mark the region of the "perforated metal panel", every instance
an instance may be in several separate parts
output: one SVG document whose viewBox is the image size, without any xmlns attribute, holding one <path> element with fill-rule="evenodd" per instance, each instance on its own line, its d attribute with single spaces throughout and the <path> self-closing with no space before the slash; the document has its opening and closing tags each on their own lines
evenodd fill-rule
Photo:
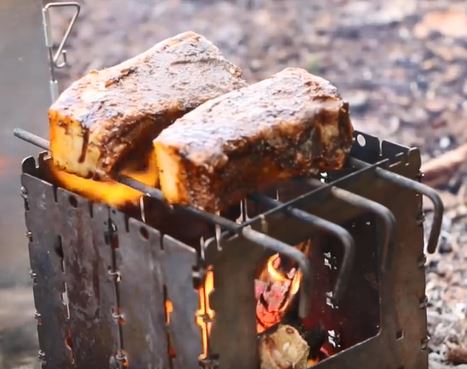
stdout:
<svg viewBox="0 0 467 369">
<path fill-rule="evenodd" d="M 146 223 L 103 205 L 96 205 L 79 196 L 54 187 L 43 179 L 48 177 L 45 168 L 36 168 L 33 158 L 24 161 L 22 181 L 25 200 L 27 226 L 30 233 L 30 253 L 41 352 L 45 369 L 108 367 L 194 369 L 200 367 L 199 356 L 202 351 L 200 330 L 195 322 L 199 301 L 193 277 L 210 265 L 214 273 L 214 290 L 211 296 L 211 305 L 215 311 L 209 346 L 210 359 L 200 364 L 225 369 L 239 368 L 258 369 L 258 360 L 255 312 L 254 275 L 272 253 L 242 236 L 227 234 L 218 242 L 214 239 L 208 242 L 203 260 L 198 240 L 202 237 L 213 236 L 214 230 L 201 220 L 191 223 L 190 218 L 146 199 Z M 391 369 L 427 369 L 426 330 L 423 261 L 423 230 L 421 226 L 421 196 L 378 175 L 374 166 L 358 171 L 354 168 L 327 174 L 326 181 L 333 184 L 294 199 L 298 193 L 286 188 L 279 189 L 278 194 L 293 207 L 342 225 L 356 241 L 356 267 L 348 282 L 350 288 L 337 308 L 330 308 L 325 295 L 332 289 L 342 263 L 342 251 L 336 241 L 300 220 L 279 209 L 267 212 L 249 222 L 251 228 L 291 245 L 313 238 L 316 242 L 310 258 L 314 269 L 314 310 L 304 322 L 311 326 L 319 321 L 339 333 L 340 347 L 338 353 L 318 364 L 315 368 L 336 369 L 374 368 Z M 408 178 L 417 179 L 421 160 L 417 151 L 365 136 L 366 146 L 354 145 L 352 156 L 387 168 Z M 334 195 L 333 186 L 382 204 L 398 219 L 387 254 L 387 267 L 383 274 L 383 226 L 378 215 Z M 330 252 L 330 270 L 322 267 L 323 257 Z M 301 194 L 310 190 L 301 184 Z M 256 206 L 255 215 L 262 209 Z"/>
</svg>

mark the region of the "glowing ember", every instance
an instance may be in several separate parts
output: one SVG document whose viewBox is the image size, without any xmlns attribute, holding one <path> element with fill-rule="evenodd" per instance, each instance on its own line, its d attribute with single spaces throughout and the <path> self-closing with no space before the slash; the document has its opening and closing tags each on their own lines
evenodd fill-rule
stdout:
<svg viewBox="0 0 467 369">
<path fill-rule="evenodd" d="M 322 346 L 319 351 L 319 355 L 318 356 L 313 358 L 309 358 L 307 362 L 307 367 L 311 367 L 316 365 L 321 361 L 333 355 L 334 353 L 333 354 L 332 350 L 328 349 L 324 346 Z"/>
<path fill-rule="evenodd" d="M 199 308 L 196 313 L 196 324 L 200 327 L 202 340 L 202 354 L 200 355 L 200 359 L 207 358 L 208 354 L 208 339 L 211 331 L 212 321 L 214 317 L 215 313 L 210 305 L 209 296 L 214 288 L 214 276 L 213 271 L 208 269 L 206 273 L 205 279 L 203 285 L 202 284 L 198 290 L 199 298 Z"/>
<path fill-rule="evenodd" d="M 315 365 L 319 363 L 319 359 L 317 358 L 313 359 L 313 358 L 309 359 L 308 359 L 307 363 L 307 367 L 310 367 Z"/>
<path fill-rule="evenodd" d="M 173 311 L 173 304 L 171 300 L 167 299 L 165 301 L 165 307 L 166 323 L 169 324 L 170 324 L 171 320 L 171 315 Z"/>
</svg>

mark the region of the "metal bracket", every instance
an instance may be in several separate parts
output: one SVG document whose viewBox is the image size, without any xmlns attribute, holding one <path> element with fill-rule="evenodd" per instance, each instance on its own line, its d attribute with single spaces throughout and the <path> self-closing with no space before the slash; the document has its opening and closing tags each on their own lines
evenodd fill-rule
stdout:
<svg viewBox="0 0 467 369">
<path fill-rule="evenodd" d="M 52 2 L 43 7 L 42 11 L 43 25 L 45 44 L 48 50 L 49 66 L 51 76 L 50 85 L 50 92 L 52 101 L 55 101 L 58 96 L 58 82 L 55 75 L 55 69 L 61 69 L 68 65 L 67 60 L 67 51 L 63 48 L 68 38 L 80 12 L 81 5 L 76 2 Z M 50 8 L 63 8 L 66 7 L 70 7 L 76 9 L 63 36 L 56 51 L 54 53 L 54 44 L 52 38 L 50 15 Z"/>
</svg>

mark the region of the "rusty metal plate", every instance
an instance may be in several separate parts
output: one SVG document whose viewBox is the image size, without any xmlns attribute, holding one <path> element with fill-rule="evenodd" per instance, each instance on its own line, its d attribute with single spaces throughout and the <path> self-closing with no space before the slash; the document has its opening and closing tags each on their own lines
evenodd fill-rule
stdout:
<svg viewBox="0 0 467 369">
<path fill-rule="evenodd" d="M 163 241 L 163 254 L 162 271 L 168 299 L 170 300 L 173 306 L 173 311 L 170 315 L 168 326 L 168 331 L 175 355 L 172 360 L 172 369 L 195 369 L 199 368 L 198 359 L 202 351 L 200 330 L 195 321 L 195 315 L 199 305 L 199 299 L 198 294 L 193 285 L 193 271 L 197 264 L 197 256 L 195 250 L 169 236 L 164 236 Z"/>
<path fill-rule="evenodd" d="M 160 231 L 161 233 L 169 235 L 182 242 L 194 248 L 199 248 L 199 241 L 201 237 L 207 238 L 213 235 L 213 227 L 199 217 L 189 214 L 178 209 L 171 209 L 166 205 L 157 200 L 144 196 L 143 199 L 143 205 L 145 218 L 145 222 L 150 226 Z"/>
<path fill-rule="evenodd" d="M 35 287 L 36 306 L 51 318 L 40 323 L 49 324 L 50 330 L 39 332 L 41 346 L 45 354 L 47 368 L 55 368 L 51 362 L 64 363 L 61 367 L 68 368 L 72 359 L 64 343 L 69 333 L 86 326 L 82 317 L 89 317 L 91 310 L 82 302 L 90 296 L 82 296 L 79 291 L 94 291 L 89 295 L 102 297 L 105 305 L 110 294 L 97 292 L 94 285 L 105 286 L 104 278 L 108 278 L 108 270 L 103 271 L 100 263 L 113 255 L 110 265 L 122 271 L 122 279 L 114 288 L 115 298 L 113 304 L 122 315 L 120 331 L 112 321 L 106 323 L 110 328 L 112 354 L 117 347 L 127 352 L 130 367 L 197 368 L 201 346 L 200 334 L 193 319 L 198 306 L 198 297 L 193 287 L 192 268 L 198 264 L 195 250 L 172 238 L 164 237 L 161 246 L 158 232 L 137 221 L 127 221 L 122 213 L 113 214 L 118 246 L 112 255 L 111 241 L 101 250 L 111 250 L 101 255 L 95 241 L 113 226 L 91 217 L 86 200 L 77 196 L 76 207 L 59 191 L 58 203 L 64 207 L 54 211 L 53 187 L 29 176 L 39 188 L 33 191 L 30 201 L 34 201 L 35 218 L 27 224 L 44 238 L 37 239 L 41 244 L 34 249 L 35 237 L 31 243 L 31 266 L 42 272 Z M 348 329 L 360 330 L 360 325 L 332 326 L 343 331 L 344 350 L 319 364 L 315 368 L 336 369 L 374 368 L 393 369 L 427 369 L 426 332 L 423 259 L 423 231 L 419 223 L 421 212 L 421 197 L 413 191 L 404 189 L 376 176 L 375 171 L 369 170 L 341 183 L 341 187 L 378 202 L 391 210 L 397 218 L 395 237 L 389 253 L 389 264 L 385 274 L 375 277 L 372 269 L 377 259 L 377 245 L 369 245 L 378 233 L 377 228 L 368 233 L 365 227 L 371 228 L 373 220 L 360 211 L 330 197 L 329 192 L 313 195 L 293 205 L 344 226 L 366 246 L 361 249 L 369 256 L 357 258 L 363 265 L 356 271 L 360 276 L 353 285 L 355 289 L 363 284 L 366 290 L 363 304 L 376 300 L 371 289 L 378 283 L 381 308 L 381 331 L 372 330 L 377 335 L 354 345 L 358 341 L 365 338 L 349 335 Z M 206 257 L 209 264 L 214 266 L 214 290 L 211 301 L 216 313 L 210 341 L 211 354 L 218 355 L 220 368 L 258 369 L 255 320 L 254 275 L 257 267 L 264 264 L 267 254 L 240 236 L 222 241 L 222 251 L 218 250 L 214 240 L 209 244 Z M 366 143 L 354 149 L 354 155 L 371 162 L 386 156 L 392 160 L 391 169 L 410 178 L 417 178 L 420 163 L 419 152 L 388 143 L 380 144 L 379 140 L 366 136 Z M 293 245 L 313 234 L 308 227 L 283 215 L 273 213 L 252 226 Z M 57 239 L 61 234 L 66 271 L 87 280 L 66 279 L 70 300 L 70 322 L 67 322 L 60 296 L 64 282 L 59 268 L 61 261 Z M 355 313 L 361 321 L 366 311 L 375 312 L 376 306 L 355 306 L 362 301 L 357 300 L 351 307 L 343 301 L 340 307 L 348 319 Z M 202 224 L 190 230 L 186 243 L 196 247 L 199 235 L 208 234 Z M 81 350 L 100 357 L 101 351 L 89 347 L 84 340 L 73 342 L 73 351 Z M 183 233 L 188 220 L 164 225 L 173 235 Z M 166 319 L 163 308 L 164 297 L 172 301 L 173 307 L 167 327 L 163 329 Z M 174 355 L 171 360 L 151 355 L 157 352 L 168 354 L 170 340 Z M 159 210 L 151 224 L 165 221 Z M 79 334 L 100 337 L 92 330 L 87 332 L 83 329 Z M 48 292 L 41 283 L 49 283 L 52 287 Z M 107 363 L 100 359 L 101 368 L 108 367 L 109 357 Z M 332 284 L 334 276 L 332 272 L 326 283 Z M 81 365 L 86 361 L 81 357 L 75 361 Z M 330 178 L 339 178 L 340 173 L 333 173 Z M 84 242 L 85 251 L 76 246 Z M 142 348 L 149 347 L 147 356 Z M 324 251 L 327 242 L 321 242 Z M 97 217 L 94 207 L 92 216 Z M 339 253 L 335 252 L 339 264 Z"/>
<path fill-rule="evenodd" d="M 87 200 L 62 189 L 57 189 L 58 208 L 61 216 L 58 224 L 62 242 L 70 315 L 69 319 L 72 348 L 77 368 L 107 368 L 118 346 L 118 331 L 112 318 L 112 313 L 117 303 L 113 279 L 109 276 L 108 271 L 112 264 L 112 248 L 105 238 L 105 233 L 109 216 L 108 207 L 91 203 Z"/>
<path fill-rule="evenodd" d="M 23 188 L 22 192 L 25 200 L 25 207 L 26 225 L 30 236 L 29 251 L 35 305 L 36 309 L 37 326 L 40 350 L 39 355 L 44 369 L 50 369 L 61 368 L 65 369 L 72 368 L 73 359 L 70 351 L 65 345 L 68 329 L 68 325 L 66 307 L 62 299 L 62 295 L 65 289 L 64 284 L 64 277 L 62 269 L 62 256 L 60 252 L 57 227 L 60 219 L 60 214 L 58 210 L 53 186 L 35 177 L 36 171 L 34 158 L 30 157 L 23 162 L 23 173 L 21 180 Z"/>
<path fill-rule="evenodd" d="M 127 220 L 122 212 L 112 210 L 111 217 L 118 237 L 115 241 L 116 265 L 116 271 L 121 275 L 118 285 L 121 320 L 122 346 L 128 360 L 128 368 L 169 368 L 168 348 L 165 321 L 163 283 L 160 263 L 162 258 L 159 232 L 134 219 Z"/>
<path fill-rule="evenodd" d="M 257 349 L 256 318 L 256 304 L 254 280 L 260 266 L 264 265 L 271 253 L 243 238 L 237 236 L 221 241 L 222 250 L 218 249 L 216 240 L 212 240 L 207 246 L 206 255 L 207 263 L 213 265 L 214 275 L 214 290 L 211 294 L 211 303 L 215 313 L 215 317 L 210 339 L 212 353 L 218 356 L 220 369 L 259 369 L 259 359 Z"/>
</svg>

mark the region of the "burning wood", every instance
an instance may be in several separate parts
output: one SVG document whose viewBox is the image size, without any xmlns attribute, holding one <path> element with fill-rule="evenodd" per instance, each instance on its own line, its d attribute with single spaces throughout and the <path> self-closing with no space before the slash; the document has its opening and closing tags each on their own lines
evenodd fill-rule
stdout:
<svg viewBox="0 0 467 369">
<path fill-rule="evenodd" d="M 256 312 L 257 318 L 257 332 L 261 333 L 267 329 L 281 322 L 285 314 L 292 303 L 295 296 L 298 291 L 302 275 L 296 268 L 292 268 L 288 273 L 283 273 L 280 269 L 280 265 L 281 261 L 279 255 L 275 253 L 268 261 L 266 267 L 261 274 L 259 278 L 255 282 L 255 291 L 257 302 Z"/>
<path fill-rule="evenodd" d="M 447 152 L 442 155 L 427 162 L 422 166 L 421 170 L 424 174 L 423 183 L 436 187 L 446 185 L 459 167 L 465 163 L 467 159 L 467 144 L 464 144 L 453 150 Z"/>
<path fill-rule="evenodd" d="M 292 368 L 297 369 L 306 369 L 309 352 L 309 347 L 305 340 L 300 335 L 296 329 L 289 325 L 282 325 L 274 332 L 270 334 L 266 334 L 260 337 L 259 347 L 259 351 L 261 363 L 261 369 L 288 369 Z"/>
<path fill-rule="evenodd" d="M 275 254 L 268 259 L 265 267 L 255 281 L 255 291 L 257 303 L 256 309 L 257 323 L 257 332 L 261 333 L 270 328 L 280 323 L 292 305 L 299 289 L 302 275 L 295 265 L 289 265 L 288 261 L 280 258 L 279 254 Z M 310 242 L 304 242 L 296 247 L 308 254 L 311 246 Z"/>
</svg>

